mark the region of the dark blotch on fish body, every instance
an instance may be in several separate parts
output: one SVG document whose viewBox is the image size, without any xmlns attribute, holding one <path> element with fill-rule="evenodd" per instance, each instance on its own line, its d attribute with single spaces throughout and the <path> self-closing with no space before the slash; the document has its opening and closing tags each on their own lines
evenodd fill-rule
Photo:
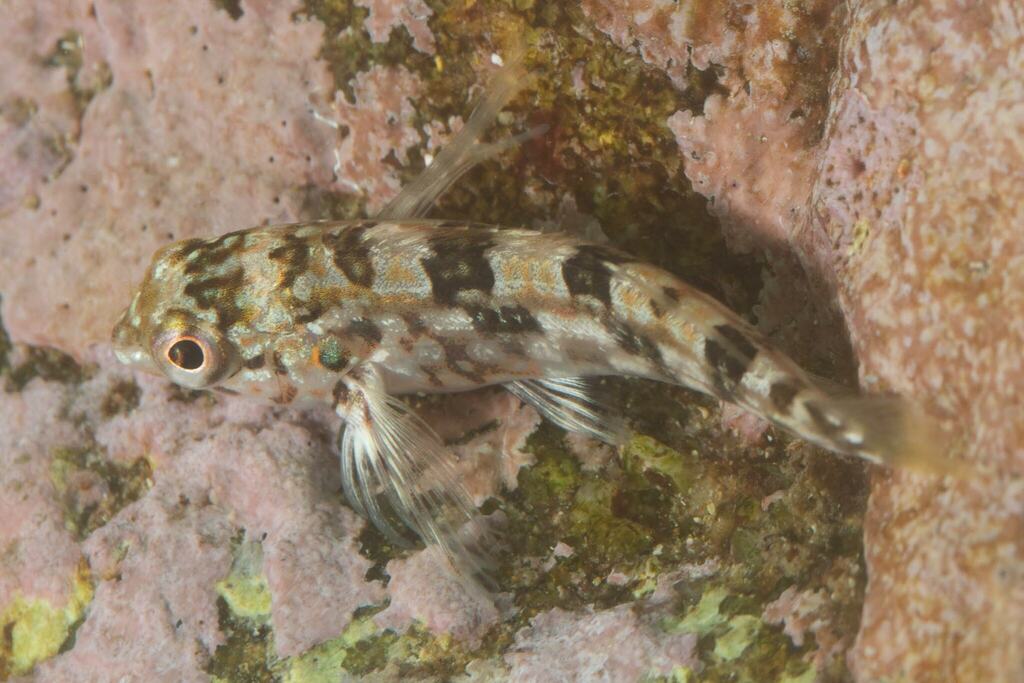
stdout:
<svg viewBox="0 0 1024 683">
<path fill-rule="evenodd" d="M 795 397 L 801 388 L 785 381 L 779 381 L 772 384 L 769 391 L 769 397 L 774 408 L 779 412 L 785 414 L 789 412 Z"/>
<path fill-rule="evenodd" d="M 757 348 L 751 341 L 748 336 L 739 330 L 727 324 L 723 324 L 715 327 L 716 331 L 729 342 L 745 361 L 748 364 L 752 362 L 757 353 Z"/>
<path fill-rule="evenodd" d="M 429 241 L 433 254 L 421 261 L 424 270 L 430 280 L 434 299 L 441 304 L 454 307 L 458 302 L 457 297 L 462 291 L 476 290 L 490 295 L 495 282 L 494 274 L 485 252 L 494 245 L 491 235 L 485 232 L 476 233 L 466 230 L 459 230 L 457 234 L 443 234 Z"/>
<path fill-rule="evenodd" d="M 562 264 L 562 276 L 568 290 L 573 296 L 589 296 L 595 298 L 606 307 L 611 307 L 611 283 L 612 273 L 610 265 L 622 263 L 628 260 L 625 256 L 611 250 L 594 245 L 583 245 L 577 249 L 576 253 Z"/>
<path fill-rule="evenodd" d="M 346 326 L 345 333 L 352 336 L 360 337 L 370 344 L 373 345 L 379 344 L 383 339 L 383 335 L 381 329 L 376 324 L 369 320 L 361 318 L 353 321 Z"/>
<path fill-rule="evenodd" d="M 480 307 L 474 307 L 466 309 L 473 321 L 474 329 L 484 334 L 509 334 L 534 332 L 539 333 L 543 331 L 539 323 L 526 307 L 517 306 L 502 306 L 496 309 Z"/>
<path fill-rule="evenodd" d="M 299 237 L 293 233 L 285 233 L 283 244 L 271 250 L 268 255 L 270 259 L 281 264 L 283 270 L 279 283 L 281 287 L 288 288 L 292 287 L 296 279 L 308 269 L 310 257 L 310 245 L 307 240 Z"/>
<path fill-rule="evenodd" d="M 198 307 L 205 310 L 212 309 L 217 313 L 218 318 L 217 323 L 220 330 L 225 331 L 242 318 L 242 311 L 236 302 L 236 296 L 244 281 L 244 268 L 238 267 L 225 274 L 193 281 L 187 284 L 184 289 L 184 293 L 194 299 Z"/>
<path fill-rule="evenodd" d="M 350 226 L 337 233 L 328 233 L 325 237 L 325 244 L 331 252 L 333 262 L 351 283 L 363 287 L 371 287 L 374 279 L 374 271 L 369 248 L 365 238 L 366 231 L 375 224 L 367 223 Z"/>
<path fill-rule="evenodd" d="M 714 381 L 716 390 L 721 398 L 731 399 L 747 368 L 747 360 L 738 357 L 713 338 L 705 338 L 704 353 L 706 361 L 715 369 Z"/>
</svg>

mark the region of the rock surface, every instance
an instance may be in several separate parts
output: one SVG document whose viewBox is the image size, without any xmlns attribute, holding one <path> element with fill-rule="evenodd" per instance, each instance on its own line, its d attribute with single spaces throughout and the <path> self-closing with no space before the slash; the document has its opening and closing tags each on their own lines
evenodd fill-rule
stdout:
<svg viewBox="0 0 1024 683">
<path fill-rule="evenodd" d="M 703 3 L 656 0 L 585 0 L 581 3 L 423 2 L 419 0 L 187 1 L 175 3 L 19 2 L 0 21 L 0 385 L 0 676 L 83 681 L 115 674 L 149 680 L 563 679 L 606 667 L 627 678 L 651 674 L 708 680 L 1016 680 L 1024 677 L 1020 623 L 1024 615 L 1024 247 L 1022 243 L 1024 15 L 1014 2 L 893 4 L 879 0 Z M 466 596 L 439 574 L 431 552 L 395 550 L 341 503 L 332 443 L 338 426 L 327 411 L 300 413 L 174 389 L 161 379 L 129 375 L 112 360 L 106 341 L 111 323 L 158 245 L 260 223 L 364 215 L 383 205 L 464 118 L 492 59 L 515 35 L 533 44 L 536 79 L 502 119 L 496 136 L 546 122 L 549 135 L 471 173 L 439 203 L 438 216 L 541 226 L 570 221 L 602 228 L 613 243 L 697 281 L 757 322 L 772 339 L 819 374 L 916 397 L 958 438 L 973 475 L 958 482 L 875 472 L 865 521 L 867 481 L 860 466 L 832 458 L 687 391 L 638 383 L 610 383 L 637 437 L 620 453 L 558 432 L 499 391 L 415 402 L 456 450 L 475 500 L 507 520 L 494 596 Z"/>
<path fill-rule="evenodd" d="M 962 482 L 930 481 L 903 473 L 876 477 L 866 524 L 866 548 L 870 579 L 861 632 L 851 661 L 860 680 L 905 676 L 912 680 L 1019 680 L 1024 678 L 1024 633 L 1012 625 L 1024 620 L 1024 358 L 1024 84 L 1024 10 L 1019 3 L 996 1 L 958 5 L 936 1 L 898 8 L 879 2 L 855 3 L 831 109 L 829 135 L 813 197 L 814 226 L 834 248 L 828 256 L 867 388 L 884 387 L 920 398 L 960 443 L 960 455 L 975 466 Z"/>
</svg>

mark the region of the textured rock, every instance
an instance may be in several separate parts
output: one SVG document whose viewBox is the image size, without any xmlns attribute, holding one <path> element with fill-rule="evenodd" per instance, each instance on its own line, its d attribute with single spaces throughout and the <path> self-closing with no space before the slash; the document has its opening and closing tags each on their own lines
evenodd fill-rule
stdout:
<svg viewBox="0 0 1024 683">
<path fill-rule="evenodd" d="M 354 103 L 339 94 L 337 120 L 348 129 L 344 140 L 312 115 L 310 103 L 329 99 L 334 90 L 326 63 L 316 59 L 324 28 L 318 21 L 292 17 L 297 4 L 255 1 L 243 3 L 237 20 L 206 0 L 140 4 L 83 0 L 79 2 L 14 2 L 1 26 L 5 75 L 0 101 L 4 113 L 0 129 L 3 177 L 16 178 L 0 195 L 0 288 L 4 293 L 4 318 L 12 336 L 20 341 L 54 345 L 80 357 L 89 344 L 108 339 L 110 327 L 156 248 L 170 240 L 218 233 L 259 223 L 297 221 L 313 187 L 323 190 L 363 188 L 381 202 L 397 187 L 394 171 L 383 162 L 393 150 L 400 156 L 419 135 L 409 130 L 407 99 L 416 89 L 404 69 L 377 68 L 356 78 Z M 77 35 L 57 54 L 59 38 Z M 334 119 L 333 107 L 320 107 L 322 116 Z"/>
<path fill-rule="evenodd" d="M 959 482 L 930 481 L 904 473 L 877 476 L 865 525 L 870 579 L 861 632 L 851 661 L 861 681 L 902 675 L 914 680 L 1021 680 L 1024 676 L 1024 547 L 1024 296 L 1024 86 L 1019 75 L 1024 64 L 1024 8 L 1008 0 L 974 4 L 931 2 L 895 7 L 882 2 L 855 3 L 830 119 L 830 133 L 814 195 L 815 226 L 835 248 L 828 254 L 866 387 L 890 388 L 922 399 L 958 443 L 958 454 L 975 465 L 973 472 Z"/>
<path fill-rule="evenodd" d="M 47 614 L 46 636 L 12 654 L 0 640 L 0 667 L 38 660 L 39 679 L 87 679 L 98 670 L 159 681 L 284 674 L 287 680 L 392 679 L 403 676 L 574 676 L 606 664 L 626 677 L 650 673 L 758 680 L 842 678 L 862 599 L 861 530 L 864 485 L 857 468 L 835 461 L 734 414 L 724 416 L 749 442 L 721 433 L 722 412 L 681 390 L 617 383 L 638 438 L 621 454 L 545 426 L 531 437 L 539 418 L 499 392 L 417 403 L 458 453 L 464 478 L 478 503 L 502 508 L 512 529 L 500 579 L 516 610 L 456 592 L 426 552 L 398 553 L 340 504 L 332 441 L 336 423 L 326 411 L 302 414 L 173 390 L 161 379 L 128 376 L 90 343 L 100 341 L 154 248 L 173 237 L 207 235 L 255 223 L 373 212 L 466 115 L 466 97 L 505 34 L 526 35 L 540 46 L 543 74 L 502 123 L 519 131 L 527 115 L 553 128 L 517 157 L 477 169 L 441 202 L 449 216 L 545 226 L 572 211 L 607 230 L 615 243 L 685 274 L 723 271 L 727 295 L 750 285 L 760 328 L 819 372 L 843 377 L 848 323 L 865 386 L 917 395 L 962 438 L 977 471 L 971 481 L 939 483 L 904 475 L 876 477 L 867 540 L 871 586 L 851 664 L 859 678 L 1012 680 L 1021 608 L 1021 359 L 1020 128 L 1021 12 L 1009 3 L 891 5 L 861 1 L 679 3 L 656 0 L 585 0 L 580 10 L 558 3 L 384 1 L 312 2 L 308 11 L 266 2 L 144 4 L 102 2 L 16 3 L 0 25 L 0 180 L 0 294 L 15 339 L 54 344 L 91 363 L 81 366 L 41 349 L 0 345 L 0 465 L 0 622 L 5 632 L 30 633 L 34 615 Z M 260 546 L 255 610 L 217 602 L 241 547 Z M 690 194 L 685 172 L 738 259 L 704 261 L 703 203 Z"/>
<path fill-rule="evenodd" d="M 474 648 L 480 646 L 482 636 L 500 619 L 500 613 L 496 601 L 500 596 L 490 595 L 479 586 L 471 585 L 455 576 L 438 548 L 432 547 L 409 558 L 388 562 L 387 569 L 391 579 L 387 588 L 393 602 L 375 617 L 376 624 L 402 633 L 417 621 L 433 633 L 448 634 Z"/>
<path fill-rule="evenodd" d="M 583 6 L 599 28 L 624 49 L 637 49 L 646 62 L 665 70 L 678 87 L 692 91 L 697 78 L 712 78 L 715 84 L 697 111 L 681 109 L 667 119 L 683 157 L 685 174 L 696 191 L 709 199 L 708 211 L 716 217 L 731 248 L 739 252 L 753 251 L 764 256 L 763 283 L 756 312 L 758 326 L 775 344 L 816 372 L 850 377 L 843 322 L 836 307 L 831 280 L 802 252 L 810 247 L 805 231 L 811 188 L 816 175 L 818 145 L 827 108 L 827 89 L 845 13 L 844 4 L 833 0 L 812 0 L 801 3 L 751 2 L 705 3 L 634 0 L 624 3 L 589 0 Z"/>
<path fill-rule="evenodd" d="M 913 680 L 1015 680 L 1024 676 L 1019 623 L 1024 616 L 1024 405 L 1024 286 L 1024 242 L 1021 238 L 1024 96 L 1019 76 L 1024 49 L 1020 4 L 998 0 L 982 3 L 930 2 L 899 6 L 870 1 L 849 3 L 849 17 L 833 3 L 812 3 L 779 11 L 763 3 L 742 3 L 744 20 L 729 11 L 708 13 L 696 3 L 593 2 L 583 4 L 600 28 L 686 86 L 686 59 L 699 68 L 717 63 L 726 93 L 709 96 L 700 115 L 683 110 L 669 119 L 696 190 L 714 200 L 712 209 L 735 247 L 768 249 L 769 268 L 757 322 L 794 355 L 835 373 L 836 359 L 817 360 L 805 350 L 810 340 L 842 358 L 842 326 L 849 327 L 862 385 L 872 391 L 893 390 L 918 399 L 960 444 L 959 455 L 978 464 L 969 481 L 940 483 L 901 473 L 876 477 L 866 537 L 870 581 L 860 637 L 850 659 L 860 680 L 905 676 Z M 775 29 L 816 26 L 817 40 L 797 29 L 795 41 L 779 43 Z M 827 75 L 837 62 L 839 78 L 824 99 Z M 837 301 L 844 323 L 827 322 Z M 794 271 L 796 262 L 804 269 L 810 289 Z"/>
<path fill-rule="evenodd" d="M 399 26 L 404 25 L 413 39 L 413 45 L 418 50 L 432 55 L 435 51 L 435 39 L 426 21 L 433 13 L 427 4 L 421 0 L 405 0 L 396 3 L 385 0 L 356 0 L 356 5 L 370 9 L 366 25 L 366 29 L 375 43 L 386 42 L 393 31 Z"/>
<path fill-rule="evenodd" d="M 22 392 L 0 395 L 12 420 L 5 421 L 4 438 L 17 438 L 15 447 L 1 449 L 5 492 L 16 486 L 22 497 L 4 496 L 5 505 L 15 505 L 12 517 L 25 523 L 3 525 L 4 547 L 19 549 L 5 559 L 3 603 L 15 592 L 61 605 L 80 556 L 87 559 L 98 588 L 72 650 L 41 665 L 40 673 L 55 680 L 104 678 L 112 673 L 149 680 L 162 671 L 179 671 L 182 680 L 200 680 L 209 655 L 223 642 L 216 606 L 215 584 L 229 573 L 235 537 L 241 532 L 262 543 L 278 650 L 284 655 L 302 651 L 342 631 L 357 607 L 381 600 L 382 586 L 362 579 L 371 563 L 360 555 L 354 538 L 363 522 L 338 504 L 336 467 L 329 454 L 331 438 L 328 428 L 240 400 L 212 403 L 203 397 L 183 404 L 181 395 L 155 379 L 141 386 L 137 406 L 116 416 L 90 415 L 91 407 L 104 404 L 101 397 L 127 379 L 115 360 L 101 356 L 93 378 L 75 387 L 35 378 Z M 58 462 L 60 448 L 83 448 L 83 444 L 103 454 L 100 463 L 144 458 L 152 463 L 152 488 L 140 499 L 122 508 L 79 547 L 72 532 L 87 533 L 64 523 L 74 502 L 57 494 L 46 473 Z M 34 429 L 17 417 L 27 413 L 47 422 Z"/>
<path fill-rule="evenodd" d="M 557 608 L 533 617 L 530 626 L 517 633 L 515 644 L 504 658 L 511 668 L 508 680 L 521 682 L 588 681 L 634 681 L 652 675 L 670 676 L 676 670 L 700 668 L 696 657 L 697 635 L 689 633 L 666 637 L 635 614 L 629 606 L 624 605 L 609 610 L 574 614 Z"/>
<path fill-rule="evenodd" d="M 0 575 L 0 604 L 5 605 L 18 593 L 46 600 L 55 605 L 64 604 L 69 599 L 70 581 L 81 555 L 72 535 L 65 527 L 60 501 L 54 496 L 50 475 L 50 459 L 38 457 L 59 447 L 75 445 L 83 439 L 80 430 L 59 416 L 67 397 L 66 391 L 58 384 L 34 383 L 18 395 L 0 393 L 0 409 L 5 425 L 0 442 L 0 517 L 4 522 L 0 527 L 0 556 L 3 560 Z"/>
</svg>

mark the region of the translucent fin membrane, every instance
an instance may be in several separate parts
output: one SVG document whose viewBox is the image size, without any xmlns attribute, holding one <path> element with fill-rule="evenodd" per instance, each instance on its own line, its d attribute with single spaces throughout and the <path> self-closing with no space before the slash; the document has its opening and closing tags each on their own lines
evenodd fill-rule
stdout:
<svg viewBox="0 0 1024 683">
<path fill-rule="evenodd" d="M 348 407 L 349 413 L 340 441 L 341 474 L 345 495 L 356 510 L 364 515 L 394 543 L 408 546 L 408 541 L 391 522 L 377 495 L 382 495 L 393 512 L 426 543 L 438 545 L 459 573 L 485 583 L 493 565 L 488 550 L 488 534 L 454 467 L 454 456 L 441 442 L 435 433 L 404 403 L 385 394 L 374 382 L 360 384 Z"/>
<path fill-rule="evenodd" d="M 627 440 L 628 431 L 624 422 L 604 403 L 597 396 L 594 380 L 583 378 L 565 378 L 561 379 L 518 381 L 506 385 L 507 389 L 521 400 L 533 406 L 545 417 L 567 431 L 581 433 L 613 445 L 620 445 Z"/>
<path fill-rule="evenodd" d="M 397 220 L 423 217 L 440 195 L 472 167 L 545 132 L 546 126 L 535 127 L 524 133 L 492 143 L 480 143 L 479 139 L 495 120 L 500 112 L 528 81 L 523 62 L 524 50 L 518 49 L 495 75 L 484 95 L 464 126 L 419 176 L 406 186 L 378 215 L 379 219 Z"/>
<path fill-rule="evenodd" d="M 831 436 L 832 448 L 889 466 L 940 475 L 962 476 L 967 474 L 967 464 L 950 457 L 950 441 L 934 420 L 901 398 L 875 396 L 871 397 L 841 397 L 817 401 L 811 404 L 822 414 L 836 417 L 835 434 Z"/>
</svg>

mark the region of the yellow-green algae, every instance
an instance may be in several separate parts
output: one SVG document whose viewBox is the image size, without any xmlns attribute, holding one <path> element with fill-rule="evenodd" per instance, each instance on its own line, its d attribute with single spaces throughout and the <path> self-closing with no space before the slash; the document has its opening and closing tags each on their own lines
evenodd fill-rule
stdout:
<svg viewBox="0 0 1024 683">
<path fill-rule="evenodd" d="M 666 625 L 666 632 L 693 633 L 702 636 L 706 635 L 724 622 L 725 618 L 720 611 L 720 607 L 725 598 L 728 597 L 728 593 L 723 587 L 709 587 L 701 596 L 697 605 L 688 610 L 682 619 Z"/>
<path fill-rule="evenodd" d="M 817 676 L 805 660 L 816 647 L 812 634 L 799 649 L 775 626 L 760 620 L 765 606 L 789 586 L 827 590 L 832 627 L 842 636 L 856 634 L 863 588 L 861 525 L 866 490 L 863 469 L 774 432 L 768 445 L 746 448 L 722 430 L 718 403 L 683 389 L 616 379 L 607 383 L 638 436 L 601 472 L 584 472 L 557 429 L 545 424 L 527 443 L 538 462 L 520 473 L 517 489 L 487 503 L 485 510 L 502 509 L 509 521 L 498 581 L 520 609 L 513 619 L 492 628 L 476 651 L 416 626 L 401 634 L 372 626 L 374 607 L 359 614 L 344 634 L 296 658 L 270 665 L 267 680 L 312 681 L 356 677 L 451 679 L 475 661 L 499 666 L 502 654 L 533 616 L 550 608 L 610 607 L 650 596 L 659 575 L 684 563 L 717 562 L 715 575 L 678 584 L 676 600 L 662 625 L 667 632 L 692 629 L 699 636 L 700 674 L 680 668 L 664 681 L 807 681 Z M 417 99 L 417 125 L 467 114 L 466 92 L 476 82 L 490 51 L 503 51 L 523 37 L 531 48 L 528 62 L 535 78 L 492 134 L 498 138 L 546 122 L 552 129 L 544 138 L 473 170 L 434 207 L 433 216 L 520 225 L 553 218 L 564 193 L 574 198 L 580 210 L 596 217 L 614 244 L 688 278 L 741 312 L 751 312 L 761 287 L 760 258 L 729 253 L 703 199 L 690 189 L 676 144 L 664 121 L 678 109 L 701 112 L 705 98 L 716 90 L 714 69 L 690 72 L 690 87 L 680 93 L 659 70 L 613 45 L 591 27 L 576 4 L 489 0 L 429 1 L 438 54 L 417 53 L 406 30 L 396 29 L 385 44 L 373 44 L 362 27 L 368 11 L 343 0 L 308 0 L 302 13 L 322 20 L 327 26 L 323 51 L 339 88 L 351 96 L 351 79 L 374 64 L 402 66 L 420 78 L 425 92 Z M 365 215 L 365 198 L 311 191 L 305 209 L 310 216 L 342 218 Z M 385 564 L 400 553 L 369 526 L 360 538 L 363 553 L 376 563 L 369 576 L 386 580 Z M 272 633 L 264 629 L 247 640 L 254 660 L 265 662 Z M 575 550 L 546 571 L 537 568 L 559 540 Z M 801 96 L 812 107 L 824 100 L 824 79 L 817 77 Z M 574 68 L 582 68 L 583 81 L 601 83 L 577 99 L 571 87 Z M 841 657 L 829 663 L 821 678 L 840 681 L 848 675 Z M 414 150 L 410 166 L 398 169 L 405 182 L 416 176 L 423 162 Z M 632 578 L 623 586 L 605 580 L 613 570 Z M 219 649 L 213 662 L 226 663 Z"/>
<path fill-rule="evenodd" d="M 677 597 L 662 625 L 667 631 L 692 630 L 699 635 L 700 674 L 680 668 L 664 681 L 779 681 L 802 683 L 817 678 L 805 659 L 816 647 L 812 634 L 799 649 L 776 627 L 759 620 L 765 606 L 789 586 L 827 590 L 832 627 L 839 636 L 856 634 L 863 588 L 861 530 L 865 485 L 862 469 L 778 434 L 767 447 L 745 448 L 719 428 L 721 415 L 715 402 L 681 389 L 639 382 L 611 381 L 631 425 L 639 434 L 613 463 L 598 472 L 583 471 L 556 428 L 546 425 L 528 441 L 538 464 L 521 472 L 518 489 L 487 506 L 504 510 L 511 527 L 498 581 L 520 608 L 516 618 L 493 627 L 476 651 L 416 626 L 401 634 L 374 627 L 371 609 L 360 612 L 343 634 L 294 659 L 275 659 L 265 580 L 259 572 L 234 572 L 219 585 L 220 624 L 228 640 L 210 659 L 209 674 L 221 681 L 337 681 L 342 675 L 450 679 L 472 662 L 496 662 L 528 619 L 549 608 L 609 607 L 649 596 L 657 576 L 680 565 L 714 560 L 720 568 L 713 576 L 676 585 Z M 613 46 L 589 24 L 576 4 L 502 0 L 429 0 L 438 55 L 416 53 L 406 32 L 399 29 L 383 44 L 373 44 L 362 27 L 368 11 L 347 0 L 308 0 L 303 12 L 326 23 L 324 52 L 338 87 L 350 94 L 350 79 L 373 64 L 403 65 L 420 77 L 426 91 L 417 101 L 417 124 L 467 115 L 465 98 L 490 50 L 504 50 L 523 35 L 531 47 L 530 64 L 536 80 L 513 104 L 494 135 L 501 136 L 544 122 L 552 128 L 545 138 L 474 170 L 441 200 L 433 215 L 509 224 L 553 219 L 564 192 L 573 197 L 581 210 L 596 217 L 615 244 L 690 279 L 741 312 L 751 312 L 761 286 L 760 257 L 729 254 L 703 199 L 689 188 L 676 144 L 664 121 L 679 108 L 700 113 L 705 98 L 716 90 L 714 69 L 690 72 L 690 87 L 682 93 L 638 57 Z M 89 373 L 59 352 L 26 348 L 27 361 L 11 368 L 8 341 L 0 332 L 0 370 L 7 390 L 19 390 L 35 375 L 74 383 Z M 365 216 L 365 198 L 310 190 L 304 210 L 309 217 Z M 363 552 L 376 562 L 376 576 L 397 552 L 371 530 L 362 535 Z M 576 551 L 545 572 L 536 568 L 560 539 Z M 128 386 L 110 400 L 110 413 L 132 410 L 134 399 Z M 602 82 L 579 99 L 572 93 L 572 72 L 579 66 L 585 82 Z M 817 71 L 804 99 L 825 101 L 819 63 L 808 63 Z M 840 657 L 821 676 L 840 681 L 848 675 Z M 399 171 L 405 181 L 418 174 L 423 160 L 414 152 L 412 165 Z M 633 578 L 623 586 L 604 579 L 614 570 Z M 233 16 L 242 8 L 237 2 L 219 2 Z M 182 401 L 199 395 L 182 391 Z"/>
<path fill-rule="evenodd" d="M 234 615 L 241 618 L 259 621 L 265 621 L 271 613 L 271 596 L 266 578 L 262 572 L 262 547 L 258 542 L 242 540 L 236 546 L 235 555 L 230 573 L 226 578 L 218 582 L 215 587 L 217 592 Z"/>
<path fill-rule="evenodd" d="M 69 579 L 69 599 L 64 606 L 56 606 L 43 599 L 15 594 L 11 602 L 4 607 L 0 619 L 0 681 L 11 675 L 20 675 L 29 672 L 36 664 L 57 654 L 73 635 L 93 597 L 93 587 L 87 563 L 83 560 L 73 575 Z"/>
<path fill-rule="evenodd" d="M 269 623 L 272 605 L 268 584 L 262 570 L 262 546 L 258 541 L 248 540 L 241 531 L 233 542 L 233 562 L 227 576 L 216 584 L 219 625 L 225 637 L 225 642 L 217 648 L 206 670 L 214 680 L 235 683 L 257 683 L 280 680 L 278 669 L 280 665 L 273 651 L 273 633 Z"/>
</svg>

